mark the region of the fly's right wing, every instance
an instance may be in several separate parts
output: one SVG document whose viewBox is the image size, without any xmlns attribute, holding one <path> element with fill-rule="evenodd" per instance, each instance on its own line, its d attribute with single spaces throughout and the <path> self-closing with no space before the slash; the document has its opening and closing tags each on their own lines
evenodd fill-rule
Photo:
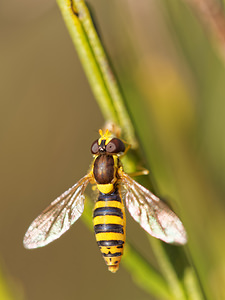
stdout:
<svg viewBox="0 0 225 300">
<path fill-rule="evenodd" d="M 121 175 L 121 180 L 126 191 L 126 197 L 125 195 L 126 203 L 127 207 L 131 215 L 141 226 L 145 230 L 151 235 L 164 241 L 168 243 L 183 244 L 187 243 L 187 237 L 186 232 L 182 223 L 176 215 L 165 203 L 144 187 L 127 175 L 124 171 Z"/>
<path fill-rule="evenodd" d="M 23 243 L 25 248 L 30 249 L 41 247 L 46 245 L 58 238 L 69 229 L 74 222 L 80 217 L 83 212 L 84 208 L 84 191 L 91 178 L 89 174 L 81 179 L 73 186 L 52 202 L 32 223 L 28 229 L 24 237 Z"/>
</svg>

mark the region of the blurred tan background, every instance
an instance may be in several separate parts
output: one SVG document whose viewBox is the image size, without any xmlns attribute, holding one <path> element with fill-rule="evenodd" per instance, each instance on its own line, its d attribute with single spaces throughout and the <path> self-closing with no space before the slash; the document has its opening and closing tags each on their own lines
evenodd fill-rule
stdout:
<svg viewBox="0 0 225 300">
<path fill-rule="evenodd" d="M 68 299 L 153 299 L 135 285 L 130 276 L 122 266 L 117 274 L 113 275 L 108 272 L 96 244 L 94 236 L 80 220 L 60 239 L 44 248 L 30 251 L 24 249 L 22 243 L 24 233 L 33 219 L 53 200 L 85 174 L 91 162 L 90 148 L 104 122 L 93 96 L 55 1 L 24 1 L 14 2 L 0 2 L 0 28 L 1 38 L 0 47 L 1 147 L 0 254 L 0 264 L 3 280 L 13 295 L 11 299 L 47 300 Z M 131 0 L 97 1 L 90 2 L 101 36 L 115 68 L 145 151 L 161 194 L 172 200 L 173 206 L 184 221 L 190 237 L 190 250 L 202 281 L 212 299 L 224 299 L 225 248 L 224 237 L 224 179 L 225 171 L 224 116 L 225 78 L 224 65 L 215 47 L 188 8 L 177 0 L 168 5 L 167 1 L 142 1 L 138 4 Z M 128 236 L 150 260 L 154 261 L 144 234 L 128 217 Z"/>
</svg>

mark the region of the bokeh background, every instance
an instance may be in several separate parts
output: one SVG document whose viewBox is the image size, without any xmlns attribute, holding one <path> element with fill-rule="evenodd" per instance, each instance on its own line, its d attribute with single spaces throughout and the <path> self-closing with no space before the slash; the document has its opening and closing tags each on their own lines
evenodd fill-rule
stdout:
<svg viewBox="0 0 225 300">
<path fill-rule="evenodd" d="M 24 249 L 22 243 L 23 236 L 30 223 L 48 204 L 85 174 L 91 162 L 90 146 L 104 122 L 89 86 L 55 1 L 23 1 L 15 2 L 1 1 L 0 6 L 0 77 L 0 125 L 1 134 L 0 161 L 1 187 L 0 218 L 0 299 L 27 299 L 31 300 L 64 299 L 153 299 L 137 286 L 122 265 L 115 276 L 108 272 L 96 244 L 94 236 L 80 220 L 60 239 L 44 248 L 30 251 Z M 187 229 L 189 237 L 189 251 L 208 299 L 225 299 L 225 241 L 224 237 L 225 219 L 225 141 L 224 137 L 225 111 L 225 76 L 224 61 L 215 39 L 202 25 L 198 18 L 184 1 L 151 0 L 133 1 L 129 0 L 97 1 L 89 0 L 99 31 L 117 75 L 145 154 L 159 191 L 171 204 L 181 217 Z M 128 217 L 128 237 L 147 258 L 155 264 L 145 233 Z"/>
</svg>

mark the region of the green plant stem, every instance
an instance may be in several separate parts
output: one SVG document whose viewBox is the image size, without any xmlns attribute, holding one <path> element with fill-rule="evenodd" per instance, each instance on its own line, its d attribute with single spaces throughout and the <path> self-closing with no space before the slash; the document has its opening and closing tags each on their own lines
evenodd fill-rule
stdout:
<svg viewBox="0 0 225 300">
<path fill-rule="evenodd" d="M 104 80 L 106 87 L 108 90 L 116 112 L 118 120 L 118 125 L 123 129 L 125 138 L 128 143 L 132 144 L 134 149 L 137 145 L 136 136 L 135 138 L 134 129 L 129 116 L 125 107 L 124 101 L 116 79 L 110 65 L 100 39 L 97 33 L 93 23 L 88 9 L 83 0 L 74 0 L 74 3 L 80 16 L 80 20 L 82 24 L 94 54 L 96 60 L 98 64 Z"/>
<path fill-rule="evenodd" d="M 122 97 L 120 90 L 105 53 L 98 35 L 93 24 L 89 11 L 83 0 L 57 0 L 59 6 L 66 24 L 83 66 L 92 89 L 103 115 L 107 121 L 111 121 L 120 126 L 123 130 L 124 136 L 127 142 L 131 144 L 133 148 L 137 146 L 137 142 L 135 137 L 134 130 Z"/>
<path fill-rule="evenodd" d="M 79 18 L 74 12 L 75 8 L 70 0 L 57 0 L 58 4 L 67 27 L 78 54 L 87 77 L 92 88 L 94 94 L 102 111 L 103 116 L 108 120 L 113 122 L 118 123 L 118 119 L 113 105 L 111 99 L 111 97 L 107 89 L 98 64 L 95 58 L 92 47 L 91 47 L 82 24 Z"/>
<path fill-rule="evenodd" d="M 168 259 L 163 247 L 161 247 L 161 241 L 160 241 L 156 239 L 151 239 L 151 245 L 152 245 L 154 249 L 154 253 L 157 253 L 157 258 L 159 258 L 159 262 L 163 271 L 165 278 L 167 278 L 167 280 L 170 286 L 172 292 L 174 296 L 174 299 L 185 299 L 184 291 L 179 280 L 178 281 L 177 275 L 173 267 Z"/>
<path fill-rule="evenodd" d="M 118 86 L 106 56 L 105 52 L 94 27 L 91 17 L 84 1 L 80 0 L 57 0 L 59 6 L 68 29 L 81 61 L 94 94 L 104 116 L 107 121 L 112 121 L 121 127 L 125 137 L 129 143 L 136 146 L 136 139 L 134 135 L 134 130 Z M 151 267 L 131 245 L 128 246 L 128 253 L 123 260 L 123 263 L 135 278 L 135 282 L 137 282 L 137 274 L 141 279 L 142 287 L 147 291 L 156 295 L 162 299 L 177 299 L 181 300 L 188 299 L 203 299 L 194 270 L 190 265 L 182 248 L 180 247 L 168 246 L 156 240 L 153 244 L 153 249 L 164 274 L 164 278 Z M 140 159 L 140 155 L 138 151 L 130 151 L 126 156 L 126 164 L 130 172 L 135 171 L 136 166 Z M 88 214 L 84 213 L 83 218 L 90 228 L 90 222 L 89 218 L 93 214 L 89 212 Z M 152 183 L 149 176 L 145 179 L 146 186 L 152 187 Z M 173 254 L 174 255 L 170 255 L 171 248 Z M 197 293 L 193 296 L 193 291 Z M 188 273 L 188 277 L 184 276 Z"/>
<path fill-rule="evenodd" d="M 17 291 L 17 286 L 14 286 L 14 283 L 9 280 L 7 280 L 5 274 L 3 276 L 3 273 L 1 269 L 0 272 L 0 299 L 3 300 L 13 300 L 18 299 L 22 300 L 23 298 L 18 288 L 18 290 Z M 16 295 L 14 292 L 17 292 L 17 297 Z"/>
</svg>

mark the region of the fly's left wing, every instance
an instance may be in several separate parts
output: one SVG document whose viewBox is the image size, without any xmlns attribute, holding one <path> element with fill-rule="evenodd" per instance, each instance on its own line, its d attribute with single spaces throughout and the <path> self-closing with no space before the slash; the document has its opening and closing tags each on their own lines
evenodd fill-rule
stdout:
<svg viewBox="0 0 225 300">
<path fill-rule="evenodd" d="M 121 180 L 123 185 L 126 190 L 126 194 L 125 198 L 127 207 L 131 215 L 143 228 L 145 230 L 151 235 L 162 240 L 167 243 L 184 244 L 187 242 L 186 232 L 181 221 L 171 209 L 162 201 L 148 190 L 134 180 L 125 173 L 123 172 L 121 176 Z"/>
<path fill-rule="evenodd" d="M 23 243 L 25 248 L 30 249 L 41 247 L 46 245 L 58 238 L 69 229 L 74 222 L 80 217 L 84 209 L 84 191 L 86 187 L 90 180 L 90 175 L 86 175 L 81 179 L 73 186 L 52 202 L 32 223 L 28 229 L 24 237 Z"/>
</svg>

